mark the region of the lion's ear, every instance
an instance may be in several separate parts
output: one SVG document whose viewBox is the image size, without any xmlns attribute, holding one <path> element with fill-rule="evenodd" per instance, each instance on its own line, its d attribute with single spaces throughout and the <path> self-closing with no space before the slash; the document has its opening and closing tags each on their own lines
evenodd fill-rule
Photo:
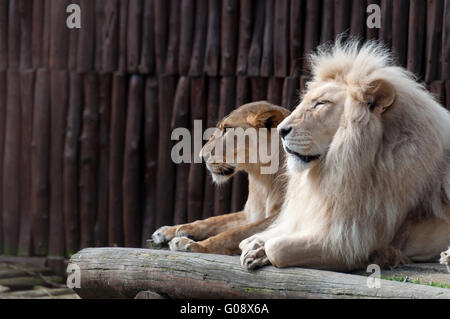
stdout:
<svg viewBox="0 0 450 319">
<path fill-rule="evenodd" d="M 278 124 L 282 122 L 285 117 L 285 114 L 281 111 L 277 109 L 269 109 L 271 110 L 259 111 L 255 114 L 249 114 L 247 117 L 247 122 L 254 127 L 258 127 L 275 128 L 279 125 Z"/>
<path fill-rule="evenodd" d="M 395 100 L 396 94 L 394 86 L 385 80 L 378 79 L 373 81 L 370 85 L 370 89 L 366 92 L 369 100 L 369 106 L 371 111 L 377 114 L 382 114 L 393 104 Z"/>
</svg>

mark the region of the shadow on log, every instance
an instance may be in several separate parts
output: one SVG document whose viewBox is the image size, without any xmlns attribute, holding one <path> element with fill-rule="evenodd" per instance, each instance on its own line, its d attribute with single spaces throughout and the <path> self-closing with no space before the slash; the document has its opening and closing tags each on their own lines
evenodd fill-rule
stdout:
<svg viewBox="0 0 450 319">
<path fill-rule="evenodd" d="M 133 298 L 142 291 L 149 291 L 165 297 L 174 298 L 450 298 L 450 289 L 384 280 L 380 280 L 380 288 L 369 288 L 367 284 L 368 278 L 363 276 L 302 268 L 290 268 L 280 269 L 270 266 L 254 271 L 248 271 L 241 267 L 238 257 L 208 254 L 173 252 L 162 250 L 123 248 L 87 248 L 72 256 L 70 262 L 80 267 L 81 273 L 81 287 L 75 290 L 83 298 Z"/>
</svg>

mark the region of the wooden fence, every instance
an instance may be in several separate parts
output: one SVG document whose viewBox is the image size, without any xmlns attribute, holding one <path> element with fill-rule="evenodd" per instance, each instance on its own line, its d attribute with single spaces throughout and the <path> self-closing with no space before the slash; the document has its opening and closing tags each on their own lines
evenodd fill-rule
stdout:
<svg viewBox="0 0 450 319">
<path fill-rule="evenodd" d="M 344 31 L 365 39 L 380 39 L 393 49 L 399 63 L 416 73 L 450 110 L 450 0 L 383 0 L 379 1 L 315 0 L 1 0 L 0 5 L 0 169 L 1 210 L 0 227 L 0 254 L 27 256 L 68 256 L 81 248 L 91 246 L 141 246 L 155 228 L 165 224 L 180 223 L 240 209 L 246 198 L 247 187 L 245 175 L 239 175 L 222 188 L 214 188 L 203 164 L 174 164 L 170 159 L 172 129 L 176 127 L 191 128 L 195 119 L 203 120 L 204 128 L 214 126 L 217 120 L 238 106 L 249 101 L 265 99 L 292 109 L 297 103 L 298 95 L 308 78 L 304 56 L 320 43 L 331 40 Z M 366 8 L 369 3 L 381 6 L 381 29 L 366 28 Z M 66 8 L 72 2 L 81 6 L 81 29 L 68 29 Z"/>
</svg>

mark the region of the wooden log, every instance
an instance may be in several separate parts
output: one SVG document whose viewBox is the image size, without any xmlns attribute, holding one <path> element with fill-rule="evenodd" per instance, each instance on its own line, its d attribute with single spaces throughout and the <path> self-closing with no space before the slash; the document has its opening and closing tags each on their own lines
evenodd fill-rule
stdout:
<svg viewBox="0 0 450 319">
<path fill-rule="evenodd" d="M 196 2 L 191 0 L 181 0 L 181 4 L 180 39 L 180 46 L 178 59 L 179 63 L 178 67 L 180 67 L 178 71 L 180 75 L 187 75 L 189 71 L 189 67 L 191 58 L 193 42 L 194 26 L 196 20 L 195 13 Z"/>
<path fill-rule="evenodd" d="M 320 30 L 321 13 L 320 2 L 313 0 L 306 0 L 306 13 L 305 26 L 304 49 L 304 57 L 311 53 L 312 50 L 319 44 L 320 38 L 320 34 L 319 30 Z M 307 70 L 307 65 L 305 62 L 303 65 L 303 71 L 306 72 Z"/>
<path fill-rule="evenodd" d="M 263 48 L 261 60 L 261 66 L 260 75 L 267 77 L 273 75 L 273 44 L 274 38 L 273 34 L 274 22 L 274 16 L 275 0 L 265 0 L 265 22 L 263 42 Z"/>
<path fill-rule="evenodd" d="M 126 125 L 124 159 L 124 169 L 122 186 L 123 198 L 124 244 L 128 247 L 139 247 L 141 242 L 140 225 L 140 177 L 140 160 L 139 156 L 141 139 L 141 132 L 143 112 L 143 104 L 144 80 L 141 76 L 133 75 L 130 80 L 128 99 L 127 121 Z"/>
<path fill-rule="evenodd" d="M 179 0 L 168 0 L 169 4 L 170 2 L 169 8 L 168 32 L 168 43 L 166 60 L 165 71 L 164 75 L 173 75 L 178 73 L 178 54 L 179 48 L 180 26 L 180 4 Z"/>
<path fill-rule="evenodd" d="M 282 103 L 282 96 L 283 84 L 284 80 L 280 78 L 272 77 L 268 79 L 267 97 L 267 101 L 268 101 L 273 104 L 277 105 L 281 105 Z"/>
<path fill-rule="evenodd" d="M 220 95 L 220 78 L 208 78 L 207 109 L 207 127 L 210 128 L 215 127 L 219 119 Z M 214 215 L 214 202 L 215 186 L 212 180 L 211 174 L 208 171 L 205 175 L 205 183 L 203 201 L 203 206 L 202 219 L 210 217 Z"/>
<path fill-rule="evenodd" d="M 21 118 L 20 91 L 20 81 L 19 72 L 14 70 L 9 70 L 7 74 L 7 94 L 6 117 L 4 148 L 3 177 L 3 226 L 4 246 L 3 253 L 7 255 L 15 255 L 17 251 L 20 227 L 20 174 Z"/>
<path fill-rule="evenodd" d="M 290 21 L 289 40 L 290 48 L 289 46 L 290 60 L 290 75 L 299 75 L 302 69 L 303 57 L 303 46 L 304 24 L 304 20 L 305 6 L 304 1 L 300 1 L 291 1 L 290 6 Z"/>
<path fill-rule="evenodd" d="M 102 48 L 103 46 L 102 57 L 102 72 L 112 72 L 116 70 L 118 65 L 119 39 L 120 8 L 118 0 L 107 0 L 104 5 L 104 16 L 103 33 Z"/>
<path fill-rule="evenodd" d="M 297 77 L 288 77 L 284 79 L 283 92 L 282 106 L 290 110 L 294 110 L 298 103 L 299 99 L 298 93 L 299 91 L 299 78 Z"/>
<path fill-rule="evenodd" d="M 55 284 L 61 283 L 64 281 L 63 277 L 57 276 L 44 276 L 40 277 L 24 276 L 25 277 L 20 277 L 0 279 L 0 285 L 8 287 L 12 290 L 29 289 L 35 286 L 44 285 L 48 282 L 57 283 Z"/>
<path fill-rule="evenodd" d="M 84 78 L 84 96 L 85 104 L 83 112 L 83 120 L 81 136 L 80 155 L 80 209 L 80 213 L 81 247 L 91 247 L 94 243 L 94 230 L 97 213 L 97 186 L 99 133 L 98 116 L 98 79 L 96 74 L 86 74 Z"/>
<path fill-rule="evenodd" d="M 78 28 L 74 28 L 69 30 L 68 37 L 68 49 L 67 64 L 67 68 L 71 71 L 76 71 L 77 67 L 78 52 L 79 34 L 80 32 Z M 96 41 L 96 46 L 100 46 L 103 47 L 103 38 L 101 39 Z M 80 5 L 80 0 L 71 0 L 71 4 L 75 4 Z M 97 66 L 96 67 L 97 71 L 102 69 Z M 97 33 L 98 29 L 96 27 L 96 35 Z M 97 59 L 97 54 L 96 56 L 96 61 Z M 103 32 L 103 28 L 101 31 Z M 97 44 L 98 43 L 100 43 L 100 45 Z"/>
<path fill-rule="evenodd" d="M 51 269 L 47 267 L 43 267 L 23 266 L 22 265 L 18 266 L 5 264 L 1 264 L 0 267 L 0 279 L 12 278 L 19 277 L 23 277 L 28 275 L 31 273 L 39 273 L 45 275 L 49 275 L 53 272 L 52 271 Z"/>
<path fill-rule="evenodd" d="M 381 27 L 379 30 L 379 38 L 380 42 L 381 42 L 389 48 L 393 47 L 392 46 L 392 14 L 393 4 L 391 0 L 381 0 L 380 7 L 381 5 Z"/>
<path fill-rule="evenodd" d="M 221 70 L 220 75 L 225 76 L 234 75 L 236 68 L 236 60 L 237 46 L 238 44 L 236 35 L 238 34 L 239 27 L 239 4 L 237 0 L 223 0 L 222 3 L 221 30 L 221 63 L 220 61 Z"/>
<path fill-rule="evenodd" d="M 442 35 L 444 4 L 444 0 L 427 0 L 427 19 L 426 48 L 425 81 L 428 83 L 434 80 L 438 80 L 439 78 L 440 69 L 439 65 L 441 62 L 440 55 L 441 53 Z"/>
<path fill-rule="evenodd" d="M 5 131 L 6 119 L 7 97 L 7 75 L 6 71 L 0 71 L 0 199 L 3 204 L 3 172 L 4 150 L 4 143 Z M 3 221 L 2 217 L 3 213 L 3 208 L 0 204 L 0 229 L 3 233 Z M 3 236 L 0 236 L 0 256 L 3 252 Z"/>
<path fill-rule="evenodd" d="M 43 16 L 43 20 L 42 39 L 39 41 L 42 41 L 42 55 L 41 66 L 44 67 L 48 67 L 49 65 L 50 50 L 51 34 L 51 0 L 45 0 L 45 6 Z M 78 51 L 77 54 L 78 56 Z"/>
<path fill-rule="evenodd" d="M 50 231 L 49 254 L 55 256 L 64 256 L 64 227 L 63 204 L 63 165 L 64 143 L 64 135 L 66 127 L 66 120 L 68 96 L 68 76 L 66 70 L 54 70 L 51 74 L 51 129 L 50 133 L 51 137 L 50 162 L 50 219 Z"/>
<path fill-rule="evenodd" d="M 366 27 L 366 39 L 378 39 L 379 31 L 379 29 L 375 27 L 373 28 Z M 382 0 L 367 0 L 367 7 L 373 4 L 380 6 L 380 1 Z M 366 13 L 364 14 L 366 15 L 365 20 L 365 24 L 367 20 L 367 9 L 365 9 Z"/>
<path fill-rule="evenodd" d="M 8 39 L 8 8 L 9 2 L 7 1 L 0 1 L 0 38 L 3 39 Z M 8 41 L 0 41 L 0 71 L 7 69 L 8 65 Z"/>
<path fill-rule="evenodd" d="M 173 298 L 434 298 L 450 298 L 450 293 L 448 289 L 380 279 L 380 288 L 369 288 L 367 277 L 363 276 L 327 271 L 294 267 L 281 269 L 270 266 L 254 271 L 245 271 L 239 263 L 239 257 L 221 255 L 174 252 L 163 250 L 112 248 L 83 249 L 71 258 L 71 262 L 79 266 L 81 270 L 81 287 L 74 290 L 83 298 L 134 298 L 139 291 L 147 290 Z"/>
<path fill-rule="evenodd" d="M 156 199 L 157 197 L 156 209 L 157 213 L 156 220 L 156 227 L 172 224 L 173 219 L 174 197 L 172 192 L 167 191 L 175 188 L 175 177 L 176 168 L 171 158 L 171 150 L 173 144 L 171 140 L 171 123 L 173 108 L 172 110 L 177 82 L 177 77 L 168 76 L 159 78 L 158 107 L 158 124 L 159 128 L 158 145 L 158 151 L 157 188 Z"/>
<path fill-rule="evenodd" d="M 20 43 L 21 39 L 20 22 L 19 4 L 19 0 L 9 0 L 8 27 L 8 64 L 9 68 L 19 68 L 20 64 Z"/>
<path fill-rule="evenodd" d="M 20 72 L 21 128 L 21 149 L 20 154 L 21 158 L 20 169 L 20 228 L 18 248 L 17 252 L 19 256 L 29 256 L 31 253 L 31 195 L 31 164 L 30 159 L 32 148 L 31 142 L 32 138 L 33 112 L 34 75 L 34 71 L 28 70 Z"/>
<path fill-rule="evenodd" d="M 450 1 L 446 0 L 445 5 L 443 17 L 442 42 L 442 64 L 441 79 L 446 80 L 450 80 Z M 447 95 L 447 99 L 450 99 L 450 96 Z"/>
<path fill-rule="evenodd" d="M 95 244 L 97 247 L 108 246 L 108 194 L 109 172 L 109 163 L 110 143 L 109 139 L 111 108 L 111 94 L 112 78 L 110 74 L 102 74 L 98 77 L 100 81 L 99 86 L 99 156 L 98 181 L 98 191 L 97 214 L 97 218 L 94 231 L 95 235 Z"/>
<path fill-rule="evenodd" d="M 251 93 L 251 100 L 254 101 L 265 100 L 267 95 L 267 80 L 266 78 L 256 77 L 252 77 L 251 79 L 250 77 Z M 236 105 L 235 108 L 236 108 L 241 105 Z"/>
<path fill-rule="evenodd" d="M 164 72 L 166 56 L 167 52 L 168 34 L 168 22 L 167 24 L 169 13 L 169 1 L 165 0 L 154 0 L 155 20 L 154 24 L 155 32 L 155 50 L 156 66 L 156 70 L 158 74 L 163 74 Z"/>
<path fill-rule="evenodd" d="M 137 72 L 139 64 L 141 47 L 142 43 L 141 33 L 142 27 L 142 18 L 143 4 L 142 0 L 129 0 L 127 24 L 127 68 L 128 72 Z"/>
<path fill-rule="evenodd" d="M 392 28 L 392 50 L 395 55 L 397 61 L 400 65 L 405 67 L 407 63 L 407 56 L 408 24 L 408 20 L 402 17 L 409 16 L 409 0 L 401 0 L 397 1 L 393 1 L 393 19 Z"/>
<path fill-rule="evenodd" d="M 361 0 L 357 1 L 353 1 L 352 4 L 351 20 L 350 29 L 350 35 L 354 37 L 358 37 L 361 39 L 365 39 L 366 34 L 367 16 L 367 4 L 366 0 Z"/>
<path fill-rule="evenodd" d="M 193 42 L 192 54 L 190 62 L 189 75 L 192 76 L 199 76 L 203 75 L 204 71 L 204 59 L 205 55 L 206 43 L 208 12 L 208 4 L 207 0 L 197 0 L 196 6 L 195 21 L 195 28 Z"/>
<path fill-rule="evenodd" d="M 217 76 L 219 73 L 220 49 L 221 29 L 221 0 L 208 0 L 208 22 L 206 42 L 205 55 L 204 69 L 205 73 L 209 76 Z"/>
<path fill-rule="evenodd" d="M 26 0 L 19 0 L 20 27 L 20 67 L 22 70 L 32 68 L 31 34 L 32 30 L 32 26 L 33 4 Z"/>
<path fill-rule="evenodd" d="M 176 180 L 175 184 L 176 186 L 175 191 L 173 224 L 175 225 L 185 223 L 188 221 L 187 207 L 188 207 L 188 184 L 190 164 L 182 162 L 176 165 Z M 189 129 L 191 128 L 190 109 L 190 92 L 189 77 L 182 76 L 179 80 L 176 90 L 171 125 L 172 132 L 176 128 L 184 128 Z"/>
<path fill-rule="evenodd" d="M 15 291 L 2 294 L 1 297 L 3 299 L 27 299 L 43 297 L 60 296 L 69 294 L 73 294 L 73 290 L 69 288 L 55 288 L 51 289 L 37 286 L 39 287 L 32 290 L 19 291 Z"/>
<path fill-rule="evenodd" d="M 94 70 L 98 71 L 98 72 L 102 71 L 102 64 L 103 48 L 102 44 L 103 36 L 103 26 L 105 22 L 105 5 L 108 0 L 95 0 L 95 14 L 96 12 L 95 21 L 95 40 L 94 63 Z"/>
<path fill-rule="evenodd" d="M 77 56 L 77 72 L 89 72 L 94 69 L 95 55 L 95 14 L 96 12 L 95 1 L 89 0 L 80 0 L 80 4 L 82 9 L 81 12 L 82 28 L 79 29 L 78 47 Z"/>
<path fill-rule="evenodd" d="M 274 25 L 274 74 L 279 77 L 284 77 L 288 74 L 289 70 L 289 4 L 289 0 L 279 0 L 275 2 Z"/>
<path fill-rule="evenodd" d="M 446 99 L 446 103 L 445 105 L 448 110 L 450 110 L 450 81 L 446 81 L 446 87 L 445 91 Z"/>
<path fill-rule="evenodd" d="M 144 199 L 144 207 L 142 225 L 142 246 L 145 247 L 145 241 L 152 236 L 151 235 L 155 229 L 156 209 L 156 187 L 157 165 L 158 154 L 156 150 L 158 149 L 158 85 L 156 77 L 149 77 L 146 79 L 145 94 L 145 113 L 144 118 L 145 122 L 144 129 L 144 144 L 145 151 L 144 158 L 145 162 L 144 183 L 145 194 Z"/>
<path fill-rule="evenodd" d="M 253 14 L 252 1 L 250 0 L 241 0 L 239 3 L 239 16 L 240 14 L 239 23 L 239 34 L 238 47 L 236 67 L 236 75 L 243 75 L 247 74 L 247 65 L 248 55 L 251 43 L 252 33 Z"/>
<path fill-rule="evenodd" d="M 346 38 L 350 32 L 352 7 L 352 2 L 355 1 L 347 0 L 334 0 L 334 35 L 335 37 L 341 34 L 345 33 L 344 39 Z"/>
<path fill-rule="evenodd" d="M 111 114 L 110 139 L 109 171 L 108 212 L 108 246 L 119 246 L 123 245 L 123 212 L 122 187 L 123 165 L 123 158 L 125 135 L 125 122 L 127 103 L 127 77 L 123 75 L 113 74 Z"/>
<path fill-rule="evenodd" d="M 141 52 L 140 57 L 139 72 L 143 74 L 147 74 L 154 71 L 155 57 L 155 44 L 154 23 L 155 19 L 154 2 L 153 0 L 144 0 L 144 5 L 142 23 L 142 29 Z"/>
<path fill-rule="evenodd" d="M 119 0 L 119 16 L 118 47 L 118 60 L 117 71 L 120 73 L 125 73 L 127 70 L 127 40 L 128 30 L 127 32 L 128 26 L 128 8 L 129 0 Z"/>
<path fill-rule="evenodd" d="M 220 90 L 220 98 L 219 115 L 219 119 L 221 119 L 230 113 L 235 109 L 236 95 L 236 81 L 235 77 L 224 77 L 221 79 Z M 225 213 L 229 213 L 231 208 L 232 188 L 232 183 L 227 183 L 219 188 L 215 188 L 215 193 L 214 197 L 215 201 L 214 210 L 214 215 L 220 215 Z M 225 154 L 227 148 L 223 148 Z"/>
<path fill-rule="evenodd" d="M 49 209 L 50 191 L 49 178 L 50 124 L 51 113 L 50 104 L 50 79 L 49 72 L 43 69 L 36 71 L 33 120 L 32 149 L 31 157 L 32 187 L 31 191 L 32 201 L 32 232 L 34 255 L 48 255 L 49 230 Z"/>
<path fill-rule="evenodd" d="M 248 70 L 247 74 L 251 76 L 259 76 L 260 71 L 261 59 L 263 47 L 264 26 L 265 20 L 265 9 L 266 5 L 264 1 L 258 1 L 254 4 L 256 5 L 255 14 L 255 19 L 253 27 L 251 43 L 248 56 Z"/>
<path fill-rule="evenodd" d="M 426 2 L 422 0 L 412 0 L 410 3 L 409 17 L 408 46 L 407 69 L 422 79 L 424 78 L 424 62 L 425 50 L 424 43 L 425 45 L 426 20 L 426 16 L 424 13 L 426 10 Z"/>
<path fill-rule="evenodd" d="M 79 210 L 79 190 L 78 186 L 79 176 L 79 171 L 78 160 L 80 151 L 79 142 L 82 118 L 81 117 L 84 102 L 83 99 L 83 77 L 78 73 L 72 72 L 70 75 L 70 90 L 64 145 L 63 180 L 63 194 L 64 199 L 63 204 L 65 243 L 65 252 L 68 257 L 79 249 L 80 239 Z"/>
<path fill-rule="evenodd" d="M 37 68 L 41 66 L 42 60 L 42 51 L 43 33 L 45 9 L 45 0 L 35 0 L 33 3 L 32 24 L 31 35 L 31 44 L 32 64 L 33 68 Z M 0 67 L 3 61 L 2 52 L 2 44 L 0 44 Z M 3 15 L 3 10 L 2 5 L 7 4 L 5 0 L 0 6 L 0 14 Z M 0 28 L 2 35 L 3 39 L 3 32 L 6 32 L 6 29 Z M 1 19 L 0 17 L 0 24 L 3 23 Z"/>
<path fill-rule="evenodd" d="M 188 223 L 200 219 L 202 216 L 202 207 L 204 183 L 205 169 L 204 165 L 201 164 L 201 160 L 199 157 L 199 153 L 202 145 L 200 144 L 197 149 L 195 141 L 193 144 L 192 155 L 193 160 L 190 166 L 188 180 L 188 198 L 187 211 Z M 190 96 L 191 126 L 194 130 L 194 140 L 196 139 L 194 121 L 201 121 L 202 126 L 205 124 L 207 108 L 207 83 L 205 77 L 199 78 L 191 78 Z"/>
<path fill-rule="evenodd" d="M 51 41 L 50 42 L 50 49 L 49 64 L 52 69 L 62 69 L 67 67 L 68 50 L 69 50 L 68 44 L 69 30 L 65 25 L 67 17 L 66 8 L 69 4 L 69 0 L 51 0 L 51 11 L 50 34 Z M 83 8 L 82 13 L 89 8 Z M 83 30 L 86 26 L 84 24 L 82 28 Z M 91 33 L 88 37 L 92 37 Z"/>
</svg>

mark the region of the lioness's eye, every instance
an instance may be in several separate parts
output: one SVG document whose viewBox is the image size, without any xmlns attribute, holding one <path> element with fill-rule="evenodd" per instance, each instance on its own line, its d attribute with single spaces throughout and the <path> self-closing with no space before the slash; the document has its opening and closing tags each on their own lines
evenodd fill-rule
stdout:
<svg viewBox="0 0 450 319">
<path fill-rule="evenodd" d="M 315 108 L 321 105 L 327 104 L 329 102 L 324 100 L 318 100 L 320 101 L 316 101 L 313 105 L 313 108 Z"/>
</svg>

